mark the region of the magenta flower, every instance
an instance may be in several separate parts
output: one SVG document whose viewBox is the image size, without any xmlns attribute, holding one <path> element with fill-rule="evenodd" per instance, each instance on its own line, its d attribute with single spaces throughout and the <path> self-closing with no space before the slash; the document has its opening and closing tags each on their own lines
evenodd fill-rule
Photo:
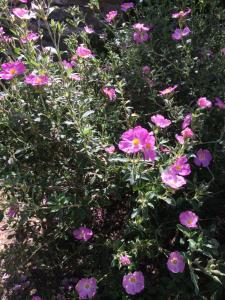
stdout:
<svg viewBox="0 0 225 300">
<path fill-rule="evenodd" d="M 25 81 L 26 84 L 29 84 L 33 86 L 40 86 L 49 84 L 49 79 L 47 75 L 41 75 L 31 74 L 27 76 L 26 76 L 24 81 Z"/>
<path fill-rule="evenodd" d="M 28 0 L 18 0 L 22 3 L 28 3 Z"/>
<path fill-rule="evenodd" d="M 85 25 L 87 26 L 84 27 L 84 31 L 88 34 L 91 34 L 95 32 L 95 31 L 92 26 Z"/>
<path fill-rule="evenodd" d="M 149 132 L 145 129 L 140 126 L 135 126 L 137 127 L 128 130 L 122 134 L 121 139 L 122 139 L 119 143 L 119 149 L 126 153 L 136 153 L 143 149 L 147 138 L 149 136 Z"/>
<path fill-rule="evenodd" d="M 188 7 L 185 11 L 181 10 L 180 12 L 174 13 L 172 14 L 172 18 L 183 18 L 190 14 L 191 13 L 191 9 L 189 8 Z"/>
<path fill-rule="evenodd" d="M 142 71 L 143 74 L 149 74 L 151 70 L 149 66 L 143 66 Z"/>
<path fill-rule="evenodd" d="M 212 159 L 212 156 L 209 150 L 205 149 L 199 149 L 196 154 L 196 156 L 194 160 L 195 165 L 204 167 L 208 167 Z"/>
<path fill-rule="evenodd" d="M 182 156 L 180 157 L 179 157 L 171 167 L 172 172 L 173 172 L 178 175 L 184 176 L 188 176 L 191 172 L 190 166 L 187 162 L 188 160 L 186 156 Z"/>
<path fill-rule="evenodd" d="M 110 101 L 112 101 L 116 100 L 116 91 L 114 87 L 104 87 L 102 90 L 105 95 L 107 96 Z"/>
<path fill-rule="evenodd" d="M 174 172 L 170 166 L 169 168 L 165 169 L 161 174 L 161 178 L 164 184 L 174 189 L 178 189 L 185 185 L 186 185 L 186 180 L 181 176 Z"/>
<path fill-rule="evenodd" d="M 179 218 L 180 223 L 188 228 L 196 228 L 198 227 L 197 223 L 199 218 L 198 217 L 196 214 L 191 211 L 185 211 L 180 213 Z"/>
<path fill-rule="evenodd" d="M 190 125 L 192 121 L 192 115 L 190 114 L 188 114 L 184 117 L 182 125 L 182 129 L 184 129 Z"/>
<path fill-rule="evenodd" d="M 2 70 L 0 72 L 0 77 L 1 79 L 10 80 L 16 76 L 19 75 L 23 74 L 26 70 L 26 68 L 24 64 L 20 61 L 14 61 L 16 62 L 3 63 L 1 66 Z"/>
<path fill-rule="evenodd" d="M 214 105 L 221 109 L 225 109 L 225 105 L 224 101 L 223 101 L 218 97 L 216 97 L 215 102 L 215 104 Z"/>
<path fill-rule="evenodd" d="M 119 259 L 120 264 L 123 266 L 127 266 L 131 264 L 131 262 L 130 258 L 126 255 L 121 255 Z"/>
<path fill-rule="evenodd" d="M 159 92 L 160 96 L 163 96 L 171 93 L 177 89 L 177 85 L 172 86 L 174 87 L 169 87 Z"/>
<path fill-rule="evenodd" d="M 142 23 L 136 23 L 133 25 L 133 29 L 137 30 L 135 31 L 139 31 L 143 32 L 143 31 L 147 32 L 151 29 L 150 28 L 149 26 Z"/>
<path fill-rule="evenodd" d="M 86 227 L 81 227 L 77 229 L 75 229 L 74 228 L 73 233 L 74 239 L 75 237 L 78 241 L 79 240 L 87 241 L 92 238 L 93 234 L 93 231 L 90 229 Z"/>
<path fill-rule="evenodd" d="M 109 12 L 108 12 L 105 18 L 105 20 L 109 23 L 110 23 L 114 20 L 118 13 L 116 10 L 114 10 Z"/>
<path fill-rule="evenodd" d="M 36 14 L 29 11 L 29 10 L 22 8 L 14 8 L 12 11 L 15 16 L 21 19 L 23 19 L 27 20 L 33 18 L 37 17 L 36 16 Z"/>
<path fill-rule="evenodd" d="M 83 58 L 89 58 L 93 57 L 93 55 L 90 49 L 87 48 L 82 45 L 78 46 L 78 47 L 76 51 L 77 56 Z"/>
<path fill-rule="evenodd" d="M 155 138 L 152 132 L 150 133 L 149 133 L 144 142 L 143 147 L 144 159 L 147 160 L 154 161 L 156 157 L 155 146 Z"/>
<path fill-rule="evenodd" d="M 6 217 L 13 218 L 16 216 L 16 215 L 18 211 L 18 206 L 16 205 L 11 205 L 8 210 L 6 214 L 8 216 Z"/>
<path fill-rule="evenodd" d="M 122 3 L 121 6 L 121 10 L 125 12 L 130 9 L 134 8 L 134 3 L 132 2 L 128 2 L 126 3 Z"/>
<path fill-rule="evenodd" d="M 183 37 L 188 36 L 191 32 L 188 26 L 187 26 L 183 29 L 181 29 L 177 28 L 172 35 L 172 39 L 175 40 L 181 40 Z"/>
<path fill-rule="evenodd" d="M 38 296 L 33 296 L 31 300 L 43 300 Z"/>
<path fill-rule="evenodd" d="M 113 144 L 112 146 L 106 147 L 105 150 L 107 153 L 112 154 L 115 152 L 115 147 Z"/>
<path fill-rule="evenodd" d="M 194 134 L 192 130 L 188 127 L 186 127 L 183 131 L 182 129 L 181 135 L 176 134 L 175 137 L 180 144 L 184 144 L 185 139 L 191 138 L 194 137 Z"/>
<path fill-rule="evenodd" d="M 79 295 L 79 299 L 91 299 L 95 296 L 97 288 L 97 282 L 95 278 L 91 277 L 92 278 L 83 278 L 79 280 L 75 287 L 75 288 Z"/>
<path fill-rule="evenodd" d="M 158 114 L 156 115 L 155 115 L 151 117 L 151 121 L 157 126 L 161 128 L 163 128 L 168 127 L 171 123 L 172 122 L 168 119 L 164 118 L 165 117 L 159 114 Z"/>
<path fill-rule="evenodd" d="M 178 251 L 175 251 L 170 253 L 167 263 L 167 267 L 171 272 L 176 273 L 182 273 L 184 272 L 185 264 L 183 257 Z"/>
<path fill-rule="evenodd" d="M 39 39 L 39 34 L 34 32 L 29 32 L 28 34 L 20 39 L 21 43 L 25 44 L 26 43 L 30 41 L 35 41 Z"/>
<path fill-rule="evenodd" d="M 124 275 L 122 284 L 127 293 L 131 295 L 134 295 L 141 292 L 144 288 L 144 277 L 142 272 L 140 271 L 135 271 L 134 273 L 130 273 L 126 275 Z"/>
<path fill-rule="evenodd" d="M 62 63 L 65 69 L 71 69 L 75 66 L 75 62 L 73 61 L 70 62 L 66 60 L 63 60 Z"/>
<path fill-rule="evenodd" d="M 197 103 L 199 107 L 204 109 L 205 108 L 211 108 L 212 106 L 212 102 L 205 97 L 200 97 L 197 102 Z"/>
</svg>

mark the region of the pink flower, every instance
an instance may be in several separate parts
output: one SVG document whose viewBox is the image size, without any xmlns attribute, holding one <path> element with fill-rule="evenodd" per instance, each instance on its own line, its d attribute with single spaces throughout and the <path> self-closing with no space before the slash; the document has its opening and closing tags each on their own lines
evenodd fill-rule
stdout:
<svg viewBox="0 0 225 300">
<path fill-rule="evenodd" d="M 19 75 L 23 74 L 26 70 L 26 68 L 24 64 L 20 61 L 16 61 L 14 62 L 4 63 L 1 65 L 2 71 L 0 71 L 0 77 L 1 79 L 10 80 L 16 76 Z"/>
<path fill-rule="evenodd" d="M 176 173 L 169 167 L 161 173 L 161 178 L 164 184 L 165 184 L 170 187 L 174 189 L 178 189 L 185 185 L 186 185 L 186 180 L 181 176 Z"/>
<path fill-rule="evenodd" d="M 185 263 L 182 255 L 177 251 L 175 251 L 170 253 L 167 263 L 167 267 L 171 272 L 176 273 L 183 273 L 185 267 Z"/>
<path fill-rule="evenodd" d="M 31 300 L 40 300 L 42 299 L 38 296 L 33 296 Z"/>
<path fill-rule="evenodd" d="M 174 87 L 169 87 L 159 92 L 160 96 L 163 96 L 171 93 L 177 89 L 177 85 L 172 86 Z"/>
<path fill-rule="evenodd" d="M 191 32 L 188 26 L 187 26 L 183 29 L 181 29 L 177 28 L 172 35 L 172 39 L 175 40 L 181 40 L 183 37 L 188 36 Z"/>
<path fill-rule="evenodd" d="M 143 66 L 142 71 L 143 74 L 147 74 L 150 73 L 151 70 L 149 66 Z"/>
<path fill-rule="evenodd" d="M 35 41 L 39 39 L 39 34 L 34 32 L 29 32 L 28 34 L 20 39 L 20 41 L 24 44 L 30 41 Z"/>
<path fill-rule="evenodd" d="M 114 87 L 104 87 L 102 90 L 104 94 L 108 97 L 110 101 L 112 101 L 116 100 L 116 91 Z"/>
<path fill-rule="evenodd" d="M 178 175 L 184 176 L 188 176 L 191 172 L 190 166 L 187 162 L 188 160 L 186 156 L 182 156 L 180 157 L 179 157 L 171 167 L 172 172 L 173 172 Z"/>
<path fill-rule="evenodd" d="M 16 215 L 18 211 L 18 206 L 14 204 L 15 205 L 11 205 L 8 210 L 6 214 L 8 216 L 6 217 L 13 218 L 16 216 Z"/>
<path fill-rule="evenodd" d="M 68 62 L 70 61 L 64 60 L 63 59 L 62 64 L 63 64 L 65 69 L 72 69 L 75 65 L 74 61 Z"/>
<path fill-rule="evenodd" d="M 175 134 L 175 137 L 179 144 L 183 145 L 184 143 L 184 139 L 182 135 Z"/>
<path fill-rule="evenodd" d="M 130 9 L 133 8 L 134 8 L 134 3 L 132 2 L 128 2 L 126 3 L 122 3 L 121 6 L 121 10 L 125 12 Z"/>
<path fill-rule="evenodd" d="M 135 42 L 140 44 L 143 43 L 149 39 L 149 37 L 148 33 L 144 32 L 134 32 L 133 37 L 133 38 Z"/>
<path fill-rule="evenodd" d="M 181 11 L 177 13 L 173 13 L 172 16 L 172 18 L 183 18 L 191 13 L 191 9 L 189 8 L 188 7 L 185 11 L 181 10 Z"/>
<path fill-rule="evenodd" d="M 143 149 L 146 142 L 147 137 L 149 136 L 149 132 L 145 129 L 140 126 L 135 126 L 137 127 L 128 130 L 123 133 L 121 137 L 122 140 L 119 143 L 119 149 L 126 153 L 136 153 Z"/>
<path fill-rule="evenodd" d="M 135 31 L 143 32 L 147 32 L 151 29 L 150 28 L 149 26 L 142 23 L 137 23 L 133 25 L 133 29 L 137 30 Z"/>
<path fill-rule="evenodd" d="M 161 128 L 163 128 L 168 127 L 171 123 L 172 122 L 168 119 L 164 118 L 165 117 L 159 114 L 158 114 L 156 115 L 155 115 L 151 117 L 151 121 L 157 126 Z"/>
<path fill-rule="evenodd" d="M 92 238 L 93 234 L 93 231 L 90 229 L 86 227 L 80 227 L 80 228 L 73 230 L 73 234 L 74 238 L 77 238 L 75 239 L 79 240 L 87 241 Z"/>
<path fill-rule="evenodd" d="M 18 0 L 22 3 L 28 3 L 28 0 Z"/>
<path fill-rule="evenodd" d="M 199 149 L 196 154 L 196 156 L 194 160 L 195 165 L 204 167 L 208 167 L 212 159 L 212 156 L 209 150 L 205 149 Z"/>
<path fill-rule="evenodd" d="M 131 262 L 130 258 L 126 255 L 121 255 L 119 259 L 119 261 L 122 266 L 126 266 L 131 264 Z"/>
<path fill-rule="evenodd" d="M 191 114 L 187 114 L 184 118 L 182 125 L 182 129 L 184 129 L 190 125 L 192 121 L 192 115 Z"/>
<path fill-rule="evenodd" d="M 36 16 L 36 14 L 29 11 L 29 10 L 22 8 L 14 8 L 12 11 L 14 15 L 21 19 L 23 19 L 27 20 L 33 18 L 37 17 Z"/>
<path fill-rule="evenodd" d="M 215 104 L 214 105 L 221 109 L 225 109 L 225 103 L 218 97 L 216 97 L 215 102 Z"/>
<path fill-rule="evenodd" d="M 106 147 L 105 150 L 107 153 L 111 154 L 115 152 L 115 147 L 113 144 L 112 146 Z"/>
<path fill-rule="evenodd" d="M 31 74 L 27 76 L 26 76 L 24 81 L 26 81 L 24 82 L 33 86 L 40 86 L 49 84 L 49 79 L 47 75 L 41 75 Z"/>
<path fill-rule="evenodd" d="M 82 78 L 81 77 L 78 73 L 72 73 L 71 75 L 70 73 L 70 78 L 73 80 L 77 81 L 81 81 Z"/>
<path fill-rule="evenodd" d="M 117 15 L 119 13 L 115 10 L 108 12 L 108 14 L 106 16 L 105 20 L 109 23 L 113 21 Z"/>
<path fill-rule="evenodd" d="M 91 277 L 92 278 L 83 278 L 79 280 L 75 287 L 75 288 L 79 295 L 79 299 L 91 299 L 95 296 L 97 287 L 97 282 L 95 278 Z"/>
<path fill-rule="evenodd" d="M 83 58 L 88 58 L 93 57 L 93 55 L 90 49 L 87 48 L 82 45 L 78 46 L 78 47 L 76 51 L 77 56 Z"/>
<path fill-rule="evenodd" d="M 149 133 L 144 142 L 142 152 L 143 150 L 144 155 L 144 159 L 147 160 L 154 161 L 156 157 L 155 146 L 155 138 L 152 133 L 153 132 Z"/>
<path fill-rule="evenodd" d="M 184 139 L 191 138 L 195 135 L 194 134 L 192 130 L 188 127 L 186 127 L 181 133 Z"/>
<path fill-rule="evenodd" d="M 89 34 L 96 32 L 95 31 L 92 26 L 85 25 L 87 26 L 84 27 L 84 31 Z"/>
<path fill-rule="evenodd" d="M 126 275 L 124 275 L 122 284 L 127 293 L 131 295 L 134 295 L 141 292 L 144 288 L 144 277 L 142 272 L 140 271 L 135 271 L 134 273 L 130 273 Z"/>
<path fill-rule="evenodd" d="M 181 213 L 180 212 L 179 219 L 180 223 L 188 228 L 197 228 L 198 226 L 197 224 L 198 220 L 198 216 L 194 213 L 191 211 L 185 211 Z"/>
<path fill-rule="evenodd" d="M 204 109 L 205 108 L 211 108 L 212 104 L 212 102 L 205 97 L 201 97 L 199 98 L 197 103 L 199 107 Z"/>
<path fill-rule="evenodd" d="M 222 48 L 221 51 L 222 54 L 225 55 L 225 48 Z"/>
</svg>

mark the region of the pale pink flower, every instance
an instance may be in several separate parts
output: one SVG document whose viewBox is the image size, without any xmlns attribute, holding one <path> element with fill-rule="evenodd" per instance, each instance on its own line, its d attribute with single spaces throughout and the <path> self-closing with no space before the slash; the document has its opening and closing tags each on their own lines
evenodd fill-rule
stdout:
<svg viewBox="0 0 225 300">
<path fill-rule="evenodd" d="M 146 138 L 143 145 L 143 150 L 142 150 L 144 154 L 144 159 L 147 160 L 154 161 L 156 159 L 155 144 L 155 138 L 152 132 L 150 132 Z"/>
<path fill-rule="evenodd" d="M 2 70 L 0 72 L 0 77 L 1 79 L 10 80 L 16 76 L 19 75 L 23 74 L 26 70 L 26 68 L 24 64 L 20 61 L 14 61 L 16 62 L 3 63 L 1 66 Z"/>
<path fill-rule="evenodd" d="M 123 266 L 127 266 L 131 264 L 131 262 L 130 258 L 126 255 L 121 255 L 119 259 L 119 263 Z"/>
<path fill-rule="evenodd" d="M 172 122 L 168 119 L 167 119 L 163 116 L 159 114 L 155 115 L 151 117 L 151 121 L 157 126 L 161 128 L 165 128 L 169 126 L 171 123 Z"/>
<path fill-rule="evenodd" d="M 35 18 L 36 16 L 36 14 L 24 8 L 15 8 L 13 9 L 12 10 L 13 14 L 17 17 L 21 19 L 28 20 L 28 19 Z"/>
<path fill-rule="evenodd" d="M 144 288 L 144 277 L 142 272 L 140 271 L 135 271 L 134 273 L 130 273 L 126 275 L 124 275 L 122 284 L 127 293 L 131 295 L 134 295 L 141 292 Z"/>
<path fill-rule="evenodd" d="M 166 169 L 161 173 L 161 178 L 164 184 L 174 189 L 178 189 L 185 185 L 186 185 L 186 181 L 183 176 L 177 175 L 170 167 Z"/>
<path fill-rule="evenodd" d="M 49 84 L 49 79 L 47 75 L 41 75 L 31 74 L 27 76 L 26 76 L 24 81 L 26 81 L 24 82 L 33 86 L 40 86 Z"/>
<path fill-rule="evenodd" d="M 95 296 L 97 288 L 97 283 L 96 279 L 92 277 L 93 278 L 83 278 L 79 280 L 75 287 L 75 288 L 79 295 L 79 299 L 91 299 Z"/>
<path fill-rule="evenodd" d="M 115 10 L 108 12 L 105 18 L 105 20 L 109 23 L 113 21 L 117 15 L 119 13 Z"/>
<path fill-rule="evenodd" d="M 116 100 L 116 91 L 114 87 L 104 87 L 102 90 L 104 94 L 108 97 L 110 101 L 112 101 Z"/>
<path fill-rule="evenodd" d="M 28 3 L 28 0 L 18 0 L 22 3 Z"/>
<path fill-rule="evenodd" d="M 30 32 L 25 36 L 21 37 L 20 41 L 24 44 L 30 41 L 35 41 L 39 39 L 39 34 L 34 32 Z"/>
<path fill-rule="evenodd" d="M 171 167 L 172 172 L 173 172 L 178 175 L 184 176 L 188 176 L 191 172 L 191 170 L 190 165 L 186 162 L 188 162 L 188 160 L 186 156 L 182 156 L 180 157 L 179 157 Z"/>
<path fill-rule="evenodd" d="M 194 213 L 191 211 L 185 211 L 180 213 L 179 218 L 180 223 L 188 228 L 197 228 L 198 226 L 197 224 L 198 220 L 198 216 Z"/>
<path fill-rule="evenodd" d="M 79 240 L 87 241 L 92 238 L 93 234 L 93 232 L 90 228 L 84 227 L 81 226 L 80 228 L 76 229 L 73 230 L 73 234 L 74 238 L 78 239 Z"/>
<path fill-rule="evenodd" d="M 176 90 L 178 86 L 176 85 L 169 87 L 159 92 L 160 96 L 164 96 L 171 93 Z"/>
<path fill-rule="evenodd" d="M 95 32 L 95 31 L 92 26 L 85 25 L 87 26 L 84 27 L 84 31 L 89 34 L 91 34 Z"/>
<path fill-rule="evenodd" d="M 174 13 L 172 14 L 172 18 L 183 18 L 191 13 L 191 9 L 189 8 L 188 7 L 185 11 L 181 10 L 180 12 Z"/>
<path fill-rule="evenodd" d="M 75 81 L 81 81 L 82 79 L 80 75 L 81 74 L 76 73 L 72 73 L 71 75 L 70 73 L 70 78 Z"/>
<path fill-rule="evenodd" d="M 134 8 L 134 3 L 132 2 L 128 2 L 126 3 L 122 3 L 121 6 L 121 10 L 125 12 L 130 9 L 133 8 Z"/>
<path fill-rule="evenodd" d="M 78 46 L 78 47 L 76 51 L 77 56 L 83 58 L 89 58 L 93 57 L 93 55 L 90 49 L 87 48 L 82 45 Z"/>
<path fill-rule="evenodd" d="M 65 69 L 71 69 L 75 66 L 75 62 L 73 61 L 70 62 L 66 60 L 63 60 L 62 63 L 63 64 Z"/>
<path fill-rule="evenodd" d="M 175 251 L 170 253 L 167 263 L 167 267 L 171 272 L 176 273 L 183 273 L 185 268 L 185 263 L 182 255 L 177 251 Z"/>
<path fill-rule="evenodd" d="M 212 106 L 212 102 L 205 97 L 201 97 L 199 98 L 197 103 L 199 107 L 204 109 L 205 108 L 211 108 Z"/>
<path fill-rule="evenodd" d="M 192 130 L 188 127 L 185 128 L 185 129 L 181 131 L 181 133 L 184 139 L 191 138 L 195 135 L 194 134 Z"/>
<path fill-rule="evenodd" d="M 133 29 L 135 29 L 135 31 L 133 35 L 134 41 L 137 43 L 142 43 L 146 41 L 150 38 L 149 34 L 147 33 L 150 29 L 150 27 L 142 23 L 137 23 L 133 25 Z"/>
<path fill-rule="evenodd" d="M 179 144 L 183 145 L 184 143 L 184 139 L 182 135 L 175 134 L 175 137 Z"/>
<path fill-rule="evenodd" d="M 113 144 L 112 146 L 106 147 L 105 150 L 107 153 L 111 154 L 115 152 L 115 147 Z"/>
<path fill-rule="evenodd" d="M 172 35 L 172 39 L 175 40 L 180 40 L 184 37 L 188 36 L 191 32 L 188 26 L 187 26 L 183 29 L 181 29 L 177 28 Z"/>
<path fill-rule="evenodd" d="M 143 32 L 143 31 L 147 32 L 151 29 L 150 28 L 149 26 L 142 23 L 137 23 L 133 25 L 133 29 L 135 29 L 137 31 Z"/>
</svg>

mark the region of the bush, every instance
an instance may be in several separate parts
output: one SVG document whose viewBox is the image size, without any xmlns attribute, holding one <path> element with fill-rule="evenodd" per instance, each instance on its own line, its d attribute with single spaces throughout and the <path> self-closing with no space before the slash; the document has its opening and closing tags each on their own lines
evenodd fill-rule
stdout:
<svg viewBox="0 0 225 300">
<path fill-rule="evenodd" d="M 1 64 L 0 78 L 1 92 L 0 151 L 1 163 L 2 211 L 16 232 L 17 242 L 2 253 L 3 262 L 2 273 L 10 274 L 3 286 L 9 299 L 30 299 L 35 293 L 44 299 L 79 299 L 86 299 L 84 293 L 96 299 L 224 299 L 224 186 L 225 132 L 224 103 L 225 92 L 224 81 L 225 71 L 224 9 L 218 1 L 193 1 L 188 12 L 186 1 L 149 1 L 136 3 L 134 8 L 103 16 L 98 6 L 98 1 L 90 1 L 89 7 L 100 20 L 101 28 L 92 33 L 90 26 L 84 30 L 85 16 L 77 6 L 67 10 L 70 18 L 60 24 L 49 17 L 54 9 L 49 3 L 34 1 L 29 12 L 8 8 L 6 1 L 0 2 L 3 8 L 0 14 Z M 187 15 L 171 16 L 182 9 Z M 51 40 L 51 47 L 45 47 L 47 35 Z M 68 27 L 73 29 L 73 33 L 67 35 Z M 37 32 L 31 35 L 31 28 L 36 28 Z M 27 7 L 21 3 L 16 7 Z"/>
</svg>

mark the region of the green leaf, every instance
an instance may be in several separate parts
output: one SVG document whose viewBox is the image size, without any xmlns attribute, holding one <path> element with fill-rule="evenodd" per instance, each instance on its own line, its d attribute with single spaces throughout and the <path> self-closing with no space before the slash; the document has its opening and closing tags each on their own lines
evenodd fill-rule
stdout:
<svg viewBox="0 0 225 300">
<path fill-rule="evenodd" d="M 194 283 L 195 290 L 195 294 L 197 295 L 199 294 L 199 290 L 198 281 L 199 277 L 198 277 L 196 273 L 195 275 L 193 268 L 190 266 L 189 265 L 190 274 L 193 285 Z"/>
</svg>

